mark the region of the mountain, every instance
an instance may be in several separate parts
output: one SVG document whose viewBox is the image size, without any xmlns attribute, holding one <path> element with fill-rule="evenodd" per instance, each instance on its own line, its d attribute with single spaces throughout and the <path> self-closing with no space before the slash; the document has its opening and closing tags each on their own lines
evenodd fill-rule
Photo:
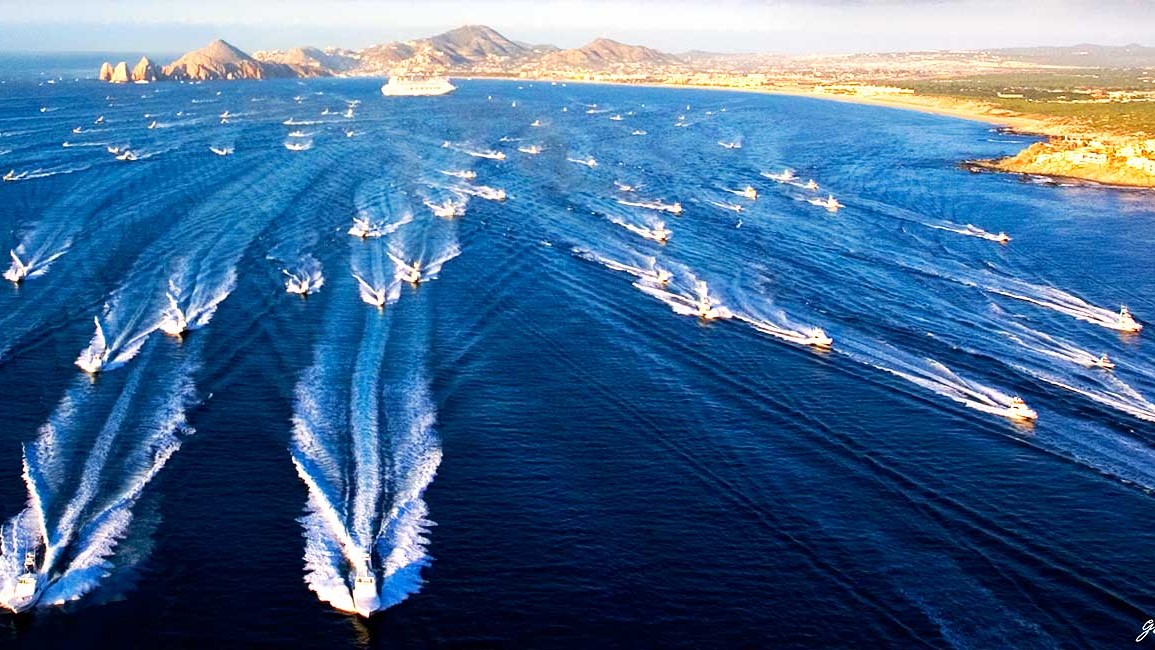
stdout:
<svg viewBox="0 0 1155 650">
<path fill-rule="evenodd" d="M 372 46 L 360 52 L 362 71 L 367 73 L 414 72 L 439 72 L 480 70 L 497 71 L 534 55 L 535 48 L 513 41 L 487 26 L 469 25 L 431 37 L 401 42 L 395 42 Z"/>
<path fill-rule="evenodd" d="M 295 48 L 287 51 L 257 51 L 252 54 L 253 58 L 263 63 L 277 63 L 305 69 L 310 69 L 329 74 L 347 72 L 356 68 L 360 63 L 360 57 L 356 52 L 335 48 L 324 50 L 314 47 L 307 46 Z"/>
<path fill-rule="evenodd" d="M 203 48 L 186 54 L 163 68 L 162 74 L 164 78 L 179 80 L 248 79 L 285 78 L 320 76 L 331 74 L 328 70 L 315 69 L 280 63 L 261 62 L 232 45 L 222 40 L 217 40 Z"/>
<path fill-rule="evenodd" d="M 426 38 L 375 45 L 359 51 L 300 47 L 285 51 L 258 51 L 251 56 L 221 39 L 201 49 L 188 53 L 161 69 L 142 61 L 137 71 L 140 79 L 198 80 L 287 78 L 337 75 L 448 74 L 452 73 L 489 75 L 536 74 L 564 70 L 640 69 L 681 64 L 679 58 L 646 47 L 630 45 L 602 38 L 576 49 L 563 50 L 551 45 L 533 45 L 511 40 L 490 27 L 479 25 L 468 25 Z M 101 80 L 127 81 L 126 75 L 118 75 L 115 66 L 101 69 Z"/>
<path fill-rule="evenodd" d="M 435 48 L 445 53 L 457 64 L 469 64 L 488 59 L 509 59 L 523 56 L 530 50 L 523 45 L 510 40 L 491 28 L 484 26 L 468 25 L 425 39 Z"/>
<path fill-rule="evenodd" d="M 624 44 L 607 38 L 599 38 L 580 48 L 556 51 L 543 56 L 539 66 L 546 68 L 591 68 L 598 69 L 629 64 L 646 64 L 657 65 L 672 64 L 680 62 L 676 57 L 647 47 Z"/>
<path fill-rule="evenodd" d="M 551 45 L 534 45 L 509 39 L 492 28 L 480 25 L 468 25 L 436 35 L 412 40 L 383 43 L 358 50 L 332 48 L 300 47 L 285 51 L 255 52 L 252 56 L 221 40 L 181 57 L 161 70 L 145 59 L 130 71 L 125 65 L 103 65 L 98 78 L 106 81 L 298 78 L 331 75 L 356 76 L 419 75 L 517 76 L 531 78 L 591 78 L 601 76 L 637 80 L 668 78 L 683 83 L 760 85 L 768 75 L 783 75 L 793 83 L 827 83 L 832 78 L 858 83 L 873 83 L 892 79 L 935 78 L 956 75 L 1064 67 L 1140 68 L 1155 67 L 1155 48 L 1137 45 L 1117 46 L 1076 45 L 1065 47 L 1014 48 L 982 51 L 943 51 L 868 53 L 859 55 L 793 56 L 750 53 L 730 54 L 690 50 L 679 56 L 602 37 L 576 49 L 560 49 Z"/>
</svg>

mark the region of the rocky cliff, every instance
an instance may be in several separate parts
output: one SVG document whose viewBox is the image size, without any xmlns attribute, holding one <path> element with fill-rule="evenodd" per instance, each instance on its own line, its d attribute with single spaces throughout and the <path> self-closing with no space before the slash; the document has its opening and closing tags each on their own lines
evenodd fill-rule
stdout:
<svg viewBox="0 0 1155 650">
<path fill-rule="evenodd" d="M 132 71 L 131 78 L 133 82 L 144 81 L 150 82 L 159 80 L 162 75 L 161 69 L 146 57 L 142 57 Z"/>
<path fill-rule="evenodd" d="M 131 79 L 126 63 L 122 61 L 115 66 L 113 70 L 109 81 L 113 83 L 128 83 Z"/>
</svg>

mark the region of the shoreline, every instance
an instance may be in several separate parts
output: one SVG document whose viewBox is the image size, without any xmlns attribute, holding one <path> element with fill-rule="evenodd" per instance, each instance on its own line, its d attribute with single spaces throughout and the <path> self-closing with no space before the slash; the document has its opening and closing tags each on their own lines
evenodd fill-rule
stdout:
<svg viewBox="0 0 1155 650">
<path fill-rule="evenodd" d="M 817 93 L 804 87 L 772 87 L 760 88 L 654 82 L 637 83 L 590 80 L 535 78 L 500 76 L 449 76 L 457 79 L 516 81 L 526 83 L 555 83 L 676 89 L 705 90 L 754 94 L 791 96 L 838 102 L 894 108 L 1003 126 L 1025 135 L 1049 136 L 1065 135 L 1071 132 L 1062 125 L 1053 124 L 1047 117 L 1021 114 L 992 114 L 992 110 L 999 110 L 976 101 L 927 96 L 904 96 L 905 101 L 896 99 L 876 96 L 858 96 Z"/>
<path fill-rule="evenodd" d="M 818 93 L 806 87 L 778 87 L 756 88 L 653 82 L 637 83 L 605 81 L 491 76 L 462 76 L 458 79 L 515 81 L 525 83 L 556 83 L 703 90 L 798 97 L 905 110 L 984 123 L 1004 128 L 1017 134 L 1045 138 L 1012 155 L 1000 159 L 959 161 L 964 165 L 977 164 L 992 172 L 1070 180 L 1084 181 L 1097 187 L 1139 189 L 1155 189 L 1155 174 L 1149 178 L 1133 177 L 1115 167 L 1091 167 L 1080 165 L 1045 164 L 1035 160 L 1024 159 L 1025 155 L 1039 148 L 1046 150 L 1053 149 L 1056 141 L 1066 138 L 1118 142 L 1121 136 L 1085 128 L 1051 116 L 1018 113 L 977 100 L 925 95 L 867 96 Z"/>
</svg>

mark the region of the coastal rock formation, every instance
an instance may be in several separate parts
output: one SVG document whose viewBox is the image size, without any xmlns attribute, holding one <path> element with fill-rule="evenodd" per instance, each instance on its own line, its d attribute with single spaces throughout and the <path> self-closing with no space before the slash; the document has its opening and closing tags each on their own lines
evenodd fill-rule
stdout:
<svg viewBox="0 0 1155 650">
<path fill-rule="evenodd" d="M 121 61 L 116 65 L 109 80 L 111 83 L 128 83 L 130 80 L 130 76 L 126 62 Z"/>
<path fill-rule="evenodd" d="M 286 64 L 261 62 L 223 40 L 218 40 L 201 49 L 188 53 L 163 68 L 163 76 L 175 80 L 214 80 L 288 78 L 320 76 L 329 72 L 292 66 Z"/>
<path fill-rule="evenodd" d="M 1048 142 L 1034 143 L 1014 156 L 997 160 L 972 163 L 974 167 L 1025 174 L 1082 179 L 1110 185 L 1145 187 L 1155 187 L 1155 139 L 1148 140 L 1086 136 L 1082 137 L 1052 137 Z"/>
<path fill-rule="evenodd" d="M 112 65 L 108 62 L 104 62 L 100 68 L 99 77 L 98 77 L 100 81 L 111 81 L 113 73 L 113 69 Z"/>
<path fill-rule="evenodd" d="M 161 69 L 157 66 L 146 57 L 142 57 L 132 71 L 131 78 L 133 82 L 144 81 L 150 82 L 155 81 L 161 78 Z"/>
</svg>

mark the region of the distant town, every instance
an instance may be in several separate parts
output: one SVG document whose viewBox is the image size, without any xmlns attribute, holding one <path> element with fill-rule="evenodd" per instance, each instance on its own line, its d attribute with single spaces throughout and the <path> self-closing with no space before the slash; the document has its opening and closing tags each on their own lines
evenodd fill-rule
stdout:
<svg viewBox="0 0 1155 650">
<path fill-rule="evenodd" d="M 1155 47 L 1078 45 L 1069 47 L 1019 48 L 979 51 L 937 51 L 818 56 L 692 52 L 672 54 L 602 38 L 574 50 L 517 42 L 485 26 L 467 26 L 426 38 L 356 49 L 301 47 L 286 51 L 258 51 L 250 55 L 221 40 L 162 67 L 144 58 L 135 65 L 105 63 L 99 78 L 114 82 L 337 76 L 449 76 L 697 87 L 794 94 L 879 104 L 979 119 L 1051 138 L 1003 161 L 973 161 L 976 168 L 1076 178 L 1110 184 L 1155 187 Z"/>
</svg>

